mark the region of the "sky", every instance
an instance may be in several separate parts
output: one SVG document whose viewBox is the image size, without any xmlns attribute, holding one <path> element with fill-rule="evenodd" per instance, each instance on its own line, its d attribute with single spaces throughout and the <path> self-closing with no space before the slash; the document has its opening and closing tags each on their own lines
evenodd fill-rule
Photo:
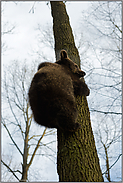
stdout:
<svg viewBox="0 0 123 183">
<path fill-rule="evenodd" d="M 4 38 L 9 48 L 10 48 L 4 56 L 2 60 L 4 60 L 4 62 L 7 62 L 13 59 L 22 59 L 29 58 L 30 60 L 30 53 L 32 49 L 37 49 L 37 41 L 36 37 L 37 33 L 35 30 L 39 22 L 42 26 L 42 27 L 48 23 L 52 23 L 52 19 L 51 14 L 50 7 L 46 5 L 46 2 L 37 2 L 35 3 L 34 12 L 30 11 L 32 7 L 34 4 L 34 2 L 28 2 L 30 1 L 26 2 L 17 2 L 17 5 L 13 2 L 2 2 L 2 6 L 4 11 L 2 18 L 3 23 L 7 21 L 11 24 L 16 26 L 14 32 L 14 34 L 10 35 L 5 35 Z M 70 18 L 70 22 L 73 29 L 78 25 L 81 14 L 82 11 L 88 8 L 89 3 L 87 2 L 68 2 L 66 7 Z"/>
<path fill-rule="evenodd" d="M 6 22 L 8 22 L 10 26 L 15 24 L 15 28 L 13 34 L 7 34 L 3 36 L 3 40 L 6 44 L 8 47 L 7 51 L 5 51 L 2 55 L 2 67 L 4 64 L 4 66 L 9 63 L 13 60 L 18 60 L 22 61 L 26 59 L 29 60 L 35 60 L 36 58 L 35 54 L 33 54 L 33 50 L 37 50 L 38 49 L 37 42 L 37 33 L 35 30 L 38 24 L 40 23 L 42 27 L 46 25 L 47 24 L 52 24 L 52 20 L 51 13 L 49 5 L 46 5 L 46 2 L 37 2 L 34 4 L 34 2 L 12 2 L 4 2 L 3 0 L 2 4 L 2 8 L 3 12 L 2 17 L 2 28 L 4 27 Z M 70 19 L 70 23 L 72 27 L 72 29 L 77 29 L 80 20 L 81 14 L 83 10 L 87 9 L 90 3 L 86 2 L 67 2 L 66 5 L 68 14 Z M 46 158 L 44 157 L 42 160 L 41 165 L 39 162 L 39 164 L 36 168 L 41 168 L 43 163 L 42 174 L 39 176 L 42 181 L 58 181 L 58 177 L 56 167 L 57 169 L 56 164 L 53 163 Z M 31 11 L 31 9 L 33 5 L 34 5 L 34 12 Z M 29 171 L 29 175 L 31 176 L 31 171 Z M 7 142 L 7 139 L 5 139 L 5 142 Z M 35 181 L 33 177 L 32 179 L 34 181 Z M 6 29 L 2 30 L 5 31 Z"/>
<path fill-rule="evenodd" d="M 4 27 L 6 22 L 8 22 L 9 26 L 14 25 L 15 25 L 15 30 L 14 28 L 13 34 L 7 34 L 3 36 L 2 41 L 4 41 L 8 47 L 7 51 L 5 51 L 2 55 L 2 67 L 4 64 L 4 66 L 9 63 L 13 60 L 18 60 L 23 61 L 26 59 L 30 61 L 38 59 L 34 51 L 39 49 L 38 46 L 37 36 L 38 36 L 36 29 L 38 24 L 41 24 L 42 28 L 46 26 L 48 24 L 52 24 L 52 19 L 51 15 L 50 4 L 46 6 L 46 2 L 31 2 L 27 1 L 24 2 L 20 1 L 14 2 L 2 1 L 2 28 Z M 77 30 L 81 22 L 81 14 L 83 10 L 87 10 L 92 2 L 82 1 L 75 2 L 73 1 L 71 2 L 67 1 L 66 6 L 67 12 L 69 16 L 70 19 L 70 23 L 73 30 Z M 44 157 L 41 162 L 43 165 L 42 171 L 41 180 L 46 181 L 56 181 L 58 180 L 58 176 L 56 172 L 56 164 L 54 164 L 46 158 Z M 31 10 L 34 4 L 34 13 L 32 9 L 32 12 Z M 38 167 L 42 166 L 39 163 Z M 95 65 L 97 64 L 95 60 Z M 31 176 L 31 170 L 29 173 L 30 173 Z M 55 62 L 55 58 L 54 56 L 54 60 Z M 94 55 L 91 56 L 94 57 Z"/>
</svg>

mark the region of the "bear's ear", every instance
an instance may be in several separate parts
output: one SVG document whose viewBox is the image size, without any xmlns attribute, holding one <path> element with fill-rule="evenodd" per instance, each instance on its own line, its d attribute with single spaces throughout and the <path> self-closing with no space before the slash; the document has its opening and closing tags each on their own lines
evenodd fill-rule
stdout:
<svg viewBox="0 0 123 183">
<path fill-rule="evenodd" d="M 61 50 L 60 54 L 61 58 L 61 60 L 63 60 L 67 58 L 68 58 L 67 53 L 65 50 Z"/>
<path fill-rule="evenodd" d="M 38 69 L 36 70 L 41 70 L 39 69 L 45 66 L 45 65 L 44 61 L 43 63 L 39 64 Z"/>
<path fill-rule="evenodd" d="M 61 50 L 60 55 L 61 59 L 60 57 L 60 60 L 56 61 L 55 63 L 60 65 L 64 65 L 70 67 L 70 60 L 68 56 L 66 51 L 65 50 Z"/>
</svg>

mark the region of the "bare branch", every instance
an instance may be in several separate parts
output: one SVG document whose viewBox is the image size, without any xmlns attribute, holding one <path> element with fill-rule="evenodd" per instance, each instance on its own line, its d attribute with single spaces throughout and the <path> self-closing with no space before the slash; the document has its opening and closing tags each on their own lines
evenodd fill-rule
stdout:
<svg viewBox="0 0 123 183">
<path fill-rule="evenodd" d="M 3 31 L 2 33 L 3 35 L 8 34 L 10 34 L 11 33 L 12 35 L 12 31 L 16 28 L 15 27 L 14 25 L 13 27 L 7 30 L 8 31 Z"/>
<path fill-rule="evenodd" d="M 4 162 L 3 161 L 2 159 L 1 162 L 4 163 L 2 164 L 6 166 L 9 171 L 13 174 L 18 181 L 19 181 L 19 179 L 11 168 Z"/>
<path fill-rule="evenodd" d="M 8 103 L 10 107 L 12 113 L 17 123 L 18 124 L 19 124 L 18 120 L 15 114 L 10 101 L 10 98 L 7 85 L 6 80 L 5 81 L 5 88 L 6 90 Z"/>
<path fill-rule="evenodd" d="M 12 172 L 17 172 L 21 174 L 23 173 L 19 170 L 16 170 Z"/>
<path fill-rule="evenodd" d="M 89 111 L 96 112 L 106 114 L 111 114 L 122 115 L 122 113 L 112 112 L 105 111 L 101 111 L 93 109 L 92 109 Z"/>
<path fill-rule="evenodd" d="M 35 135 L 31 136 L 28 140 L 29 141 L 35 137 L 39 137 L 41 135 Z"/>
<path fill-rule="evenodd" d="M 29 12 L 30 14 L 31 12 L 34 13 L 34 12 L 36 1 L 35 1 L 32 7 Z"/>
<path fill-rule="evenodd" d="M 123 154 L 120 154 L 116 160 L 109 168 L 110 169 L 115 165 L 121 156 Z M 103 175 L 109 170 L 107 170 L 103 173 L 101 174 Z"/>
<path fill-rule="evenodd" d="M 35 148 L 32 156 L 28 165 L 28 169 L 29 168 L 33 160 L 37 150 L 39 146 L 40 142 L 44 136 L 47 129 L 46 127 L 42 135 L 38 141 L 38 142 Z"/>
<path fill-rule="evenodd" d="M 5 123 L 2 122 L 2 123 L 4 126 L 9 135 L 10 138 L 15 146 L 18 150 L 23 157 L 23 154 L 16 143 L 15 142 L 7 127 Z"/>
</svg>

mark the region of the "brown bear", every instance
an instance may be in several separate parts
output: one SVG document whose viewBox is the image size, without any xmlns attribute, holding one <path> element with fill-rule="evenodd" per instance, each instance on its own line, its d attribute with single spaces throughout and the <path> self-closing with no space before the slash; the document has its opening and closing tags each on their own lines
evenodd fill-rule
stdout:
<svg viewBox="0 0 123 183">
<path fill-rule="evenodd" d="M 79 69 L 78 65 L 68 58 L 67 53 L 65 50 L 61 50 L 61 59 L 57 61 L 54 63 L 46 62 L 42 63 L 38 66 L 38 70 L 36 74 L 34 76 L 32 80 L 31 85 L 29 89 L 29 101 L 34 117 L 34 118 L 37 123 L 46 127 L 53 128 L 70 131 L 75 131 L 81 128 L 80 124 L 76 122 L 77 120 L 78 115 L 76 103 L 75 96 L 80 95 L 84 95 L 88 96 L 90 92 L 89 88 L 88 87 L 84 81 L 85 72 Z"/>
</svg>

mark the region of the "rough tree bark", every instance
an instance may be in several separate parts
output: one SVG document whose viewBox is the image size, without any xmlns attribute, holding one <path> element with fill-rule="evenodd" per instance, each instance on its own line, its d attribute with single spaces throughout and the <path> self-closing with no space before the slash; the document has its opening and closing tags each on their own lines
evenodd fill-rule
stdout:
<svg viewBox="0 0 123 183">
<path fill-rule="evenodd" d="M 78 109 L 79 113 L 78 118 L 78 122 L 82 125 L 82 129 L 72 134 L 69 134 L 66 132 L 63 133 L 58 130 L 57 132 L 58 140 L 58 144 L 57 165 L 57 169 L 59 177 L 59 181 L 62 182 L 68 182 L 66 181 L 74 182 L 72 181 L 79 182 L 104 182 L 103 178 L 99 163 L 99 159 L 98 157 L 93 134 L 91 126 L 90 115 L 88 106 L 87 101 L 85 96 L 81 97 L 79 95 L 76 99 Z M 65 49 L 68 53 L 69 58 L 70 58 L 76 63 L 80 66 L 80 59 L 78 51 L 75 45 L 71 27 L 69 22 L 69 18 L 67 14 L 65 4 L 61 1 L 51 1 L 51 11 L 53 19 L 53 27 L 55 43 L 55 49 L 56 59 L 59 59 L 59 54 L 61 49 Z"/>
</svg>

